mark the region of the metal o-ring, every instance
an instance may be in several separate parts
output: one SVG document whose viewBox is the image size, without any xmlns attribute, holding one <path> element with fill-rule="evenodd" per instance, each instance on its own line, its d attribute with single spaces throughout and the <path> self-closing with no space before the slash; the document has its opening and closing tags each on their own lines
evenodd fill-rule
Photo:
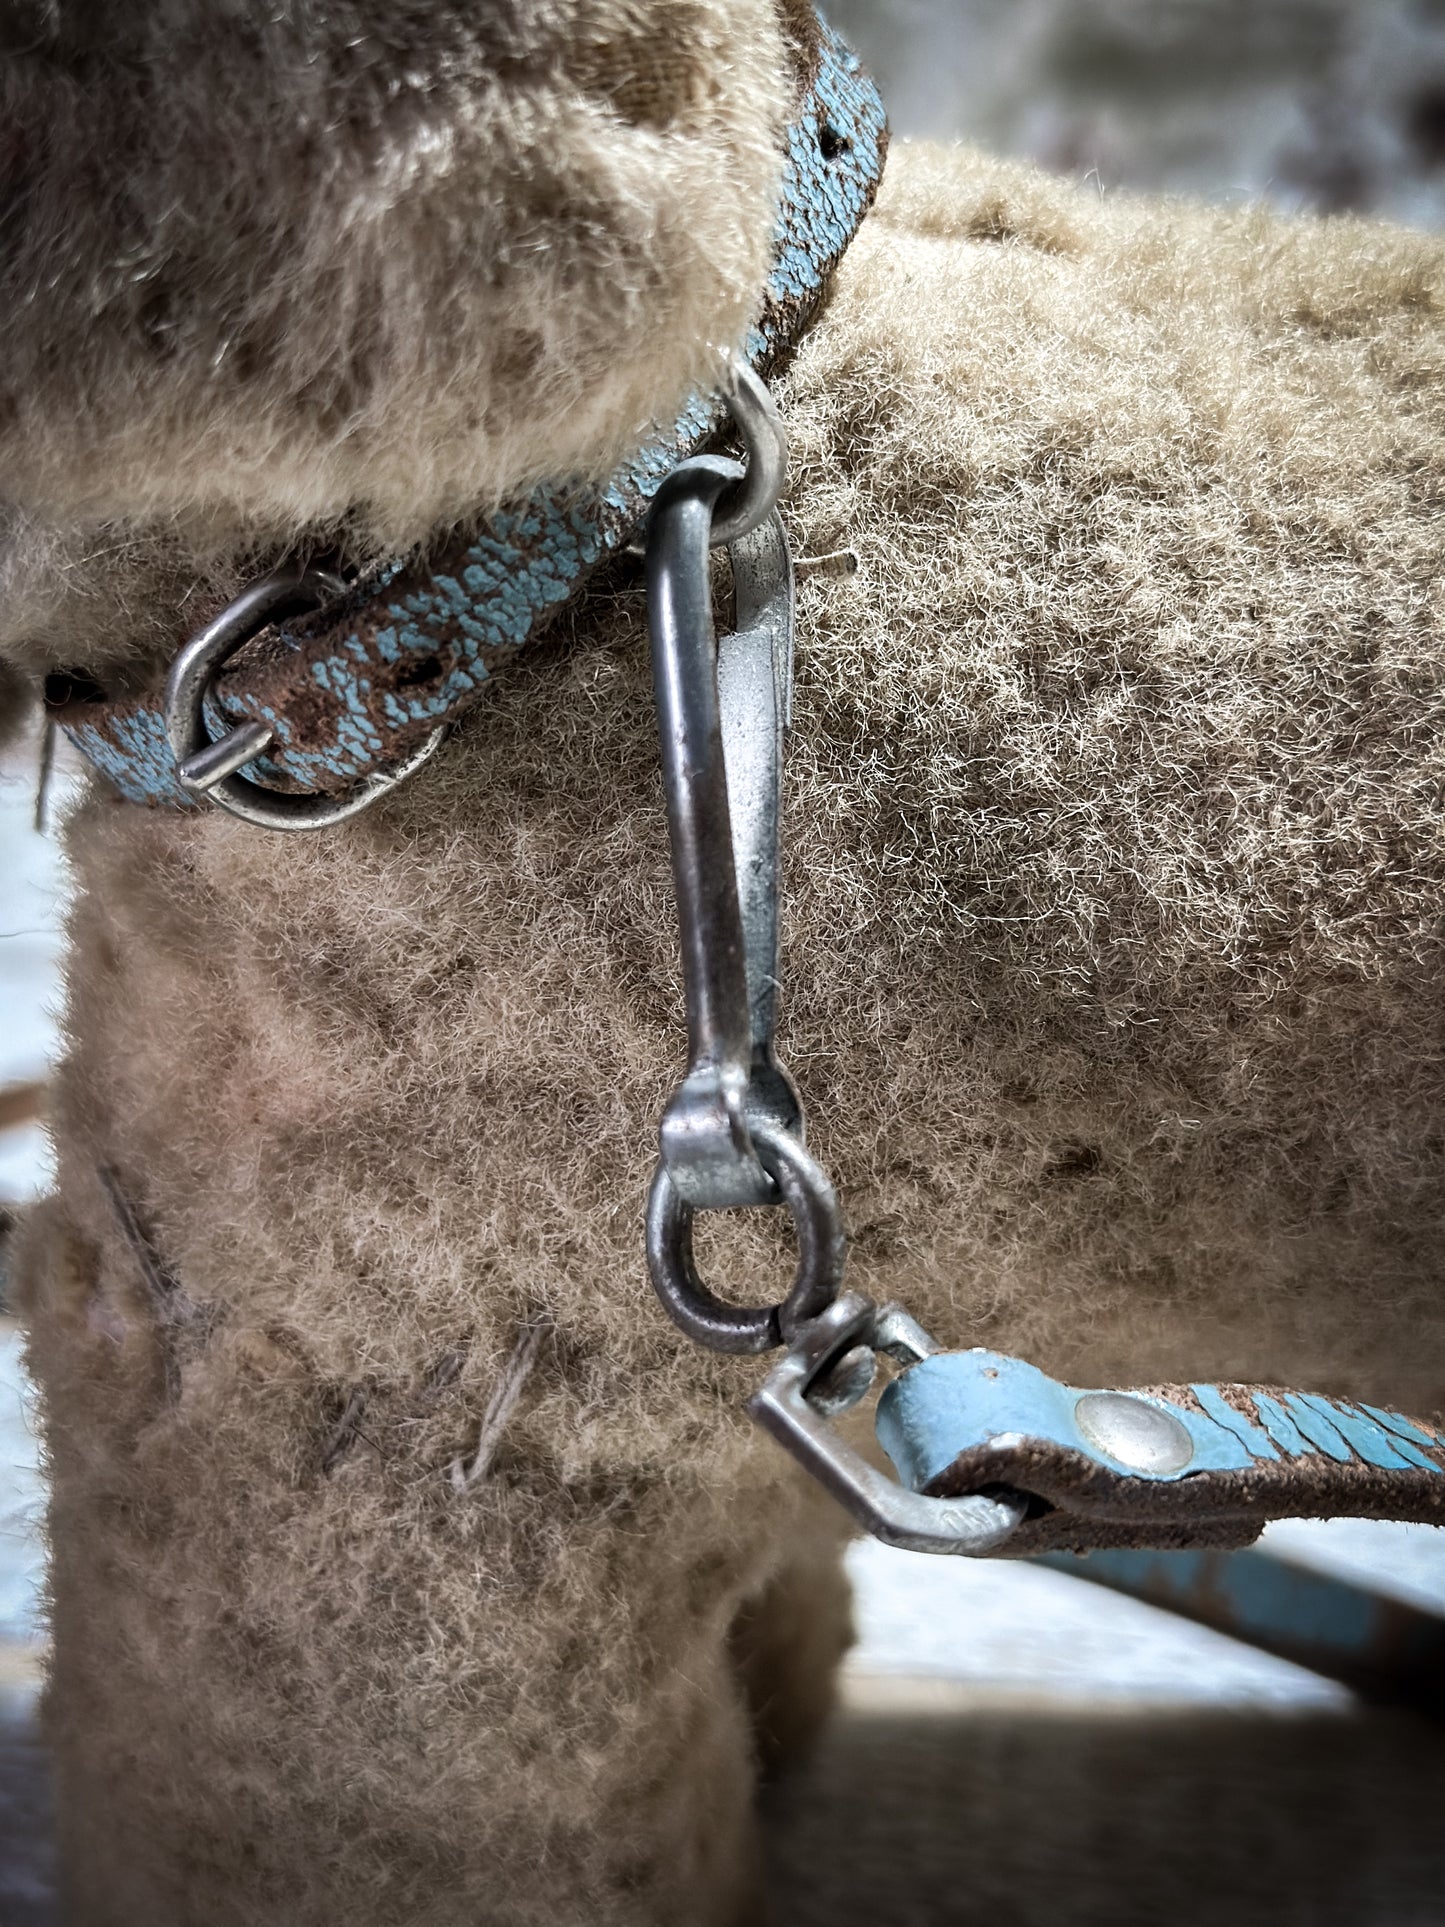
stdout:
<svg viewBox="0 0 1445 1927">
<path fill-rule="evenodd" d="M 760 527 L 775 508 L 785 483 L 788 452 L 786 430 L 769 389 L 747 362 L 732 361 L 722 394 L 739 430 L 748 461 L 746 466 L 728 461 L 728 467 L 734 471 L 734 481 L 715 509 L 709 536 L 709 547 L 728 546 Z M 626 546 L 627 553 L 641 558 L 646 552 L 646 521 Z M 686 467 L 692 459 L 719 460 L 723 457 L 690 457 L 679 466 Z"/>
<path fill-rule="evenodd" d="M 692 1247 L 694 1208 L 683 1199 L 661 1162 L 654 1175 L 647 1206 L 646 1239 L 649 1270 L 654 1289 L 669 1315 L 692 1340 L 711 1349 L 738 1354 L 761 1354 L 791 1341 L 797 1328 L 829 1307 L 841 1289 L 847 1245 L 835 1192 L 825 1173 L 790 1132 L 761 1120 L 749 1124 L 750 1136 L 762 1165 L 774 1179 L 791 1214 L 800 1251 L 793 1284 L 782 1304 L 757 1308 L 726 1305 L 703 1284 L 697 1272 Z"/>
<path fill-rule="evenodd" d="M 756 371 L 746 361 L 736 360 L 731 363 L 726 394 L 730 410 L 742 436 L 748 458 L 743 480 L 718 503 L 711 526 L 710 547 L 732 544 L 762 525 L 776 505 L 785 481 L 788 454 L 786 430 L 770 392 Z"/>
<path fill-rule="evenodd" d="M 334 600 L 347 588 L 340 578 L 323 570 L 297 566 L 277 570 L 251 584 L 180 650 L 168 674 L 165 702 L 166 731 L 183 787 L 256 826 L 289 831 L 323 828 L 356 814 L 407 777 L 432 755 L 445 735 L 445 727 L 436 729 L 412 755 L 341 793 L 292 793 L 269 789 L 236 773 L 241 763 L 263 754 L 275 732 L 266 724 L 246 723 L 213 742 L 207 731 L 204 710 L 217 672 L 243 645 L 279 616 L 299 614 Z"/>
</svg>

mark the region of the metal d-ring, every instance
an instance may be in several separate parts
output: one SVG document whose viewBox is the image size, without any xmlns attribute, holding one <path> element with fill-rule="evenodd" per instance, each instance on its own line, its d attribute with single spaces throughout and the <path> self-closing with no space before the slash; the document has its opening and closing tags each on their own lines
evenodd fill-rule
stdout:
<svg viewBox="0 0 1445 1927">
<path fill-rule="evenodd" d="M 241 724 L 214 740 L 209 737 L 204 710 L 220 667 L 259 631 L 278 618 L 300 614 L 331 601 L 344 592 L 347 584 L 327 571 L 298 565 L 277 570 L 249 585 L 214 620 L 189 640 L 174 660 L 167 679 L 165 705 L 167 735 L 183 787 L 256 826 L 288 831 L 324 828 L 358 813 L 419 768 L 436 751 L 446 732 L 438 727 L 410 756 L 340 794 L 284 792 L 263 787 L 237 773 L 267 749 L 277 733 L 272 725 L 256 720 Z"/>
<path fill-rule="evenodd" d="M 824 1312 L 840 1292 L 847 1245 L 836 1195 L 827 1176 L 790 1132 L 760 1119 L 751 1123 L 751 1141 L 763 1166 L 775 1182 L 792 1216 L 799 1252 L 793 1284 L 785 1300 L 771 1307 L 738 1307 L 721 1302 L 698 1277 L 692 1246 L 693 1207 L 681 1196 L 662 1161 L 656 1168 L 647 1205 L 646 1242 L 649 1272 L 658 1297 L 674 1321 L 694 1341 L 711 1349 L 755 1356 L 792 1341 L 796 1328 Z"/>
<path fill-rule="evenodd" d="M 718 503 L 711 523 L 710 547 L 731 545 L 760 527 L 777 505 L 785 481 L 788 452 L 786 430 L 767 386 L 748 362 L 732 357 L 723 391 L 744 443 L 748 459 L 743 477 Z"/>
</svg>

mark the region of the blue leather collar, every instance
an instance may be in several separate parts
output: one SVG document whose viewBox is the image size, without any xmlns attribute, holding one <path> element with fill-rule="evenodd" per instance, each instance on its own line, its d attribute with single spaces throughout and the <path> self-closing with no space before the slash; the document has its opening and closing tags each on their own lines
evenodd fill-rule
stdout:
<svg viewBox="0 0 1445 1927">
<path fill-rule="evenodd" d="M 506 668 L 602 561 L 626 545 L 664 476 L 718 431 L 721 410 L 715 399 L 697 395 L 670 430 L 640 451 L 601 490 L 547 484 L 518 506 L 492 516 L 466 544 L 421 569 L 397 561 L 371 573 L 338 608 L 259 637 L 221 677 L 210 723 L 214 736 L 245 721 L 272 725 L 273 745 L 246 773 L 320 792 L 341 791 L 405 756 L 469 704 L 492 675 Z M 801 333 L 875 194 L 886 149 L 886 121 L 878 91 L 842 40 L 820 20 L 816 67 L 789 132 L 773 266 L 761 316 L 747 343 L 748 358 L 764 372 Z M 179 785 L 158 692 L 134 702 L 67 704 L 56 716 L 74 745 L 130 802 L 190 808 L 198 799 Z"/>
</svg>

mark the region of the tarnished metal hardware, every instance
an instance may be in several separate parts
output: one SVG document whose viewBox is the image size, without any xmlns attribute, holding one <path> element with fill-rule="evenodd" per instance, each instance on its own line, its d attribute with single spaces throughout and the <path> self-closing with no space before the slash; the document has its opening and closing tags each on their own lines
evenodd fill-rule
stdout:
<svg viewBox="0 0 1445 1927">
<path fill-rule="evenodd" d="M 877 1472 L 835 1433 L 828 1420 L 858 1404 L 873 1380 L 879 1351 L 912 1365 L 937 1349 L 901 1308 L 841 1294 L 847 1244 L 833 1185 L 802 1145 L 802 1107 L 773 1050 L 778 982 L 778 858 L 782 745 L 790 702 L 794 576 L 777 510 L 758 522 L 751 506 L 732 522 L 719 510 L 736 465 L 706 456 L 683 464 L 660 487 L 647 528 L 648 609 L 671 848 L 679 908 L 689 1036 L 689 1069 L 665 1108 L 647 1215 L 647 1258 L 654 1289 L 676 1323 L 695 1341 L 711 1349 L 755 1355 L 785 1343 L 791 1348 L 748 1405 L 753 1416 L 876 1537 L 894 1546 L 971 1555 L 993 1551 L 1019 1527 L 1027 1502 L 1012 1495 L 931 1499 L 910 1491 Z M 778 1203 L 790 1208 L 800 1251 L 788 1298 L 773 1307 L 741 1307 L 719 1300 L 698 1276 L 691 1243 L 695 1210 Z M 731 545 L 737 602 L 736 631 L 718 643 L 713 630 L 708 551 L 720 536 Z M 779 434 L 771 491 L 780 488 L 786 449 Z M 749 474 L 769 474 L 755 452 Z"/>
<path fill-rule="evenodd" d="M 297 566 L 279 569 L 251 584 L 180 650 L 168 674 L 165 699 L 166 730 L 183 787 L 256 826 L 289 831 L 323 828 L 357 814 L 420 767 L 438 748 L 446 729 L 438 728 L 408 757 L 341 794 L 298 794 L 269 789 L 237 773 L 264 752 L 275 737 L 273 726 L 257 720 L 239 725 L 214 740 L 208 734 L 205 713 L 216 674 L 227 660 L 272 621 L 306 612 L 337 598 L 347 587 L 339 577 L 319 569 Z"/>
<path fill-rule="evenodd" d="M 739 473 L 736 463 L 701 456 L 679 466 L 658 491 L 648 526 L 647 593 L 664 780 L 681 937 L 689 1040 L 688 1069 L 665 1107 L 660 1129 L 660 1156 L 647 1207 L 647 1253 L 654 1288 L 675 1322 L 696 1342 L 713 1349 L 754 1355 L 790 1342 L 796 1329 L 826 1309 L 841 1289 L 847 1244 L 833 1187 L 805 1148 L 801 1104 L 773 1049 L 778 985 L 778 859 L 783 741 L 789 718 L 793 635 L 793 575 L 786 538 L 775 506 L 750 529 L 756 503 L 730 541 L 736 604 L 736 627 L 719 641 L 713 626 L 709 550 L 716 538 L 718 505 Z M 798 1267 L 786 1300 L 770 1307 L 729 1306 L 702 1283 L 693 1258 L 692 1231 L 695 1210 L 782 1204 L 790 1209 L 799 1245 Z M 781 485 L 785 445 L 779 428 L 771 468 L 758 456 L 758 435 L 749 432 L 751 471 L 764 474 L 771 497 Z M 748 391 L 765 421 L 777 424 L 768 393 L 748 374 Z"/>
<path fill-rule="evenodd" d="M 725 359 L 725 374 L 717 392 L 738 430 L 746 461 L 743 465 L 722 457 L 728 468 L 727 486 L 714 507 L 709 536 L 709 547 L 730 547 L 763 526 L 780 499 L 786 476 L 788 447 L 785 427 L 765 383 L 749 363 L 729 354 Z M 625 546 L 627 553 L 642 558 L 647 552 L 652 524 L 652 505 Z"/>
<path fill-rule="evenodd" d="M 938 1350 L 925 1332 L 898 1306 L 879 1307 L 858 1293 L 840 1296 L 818 1316 L 796 1328 L 792 1347 L 748 1403 L 753 1418 L 816 1478 L 869 1534 L 891 1546 L 917 1551 L 979 1557 L 999 1549 L 1019 1527 L 1027 1512 L 1027 1499 L 1011 1492 L 979 1493 L 957 1498 L 931 1498 L 912 1492 L 875 1469 L 836 1432 L 829 1421 L 858 1402 L 870 1387 L 873 1359 L 882 1352 L 906 1367 Z"/>
<path fill-rule="evenodd" d="M 660 1131 L 662 1163 L 682 1200 L 694 1207 L 718 1208 L 779 1202 L 777 1187 L 751 1142 L 754 1127 L 769 1124 L 802 1138 L 802 1107 L 773 1049 L 778 979 L 778 848 L 782 751 L 791 679 L 793 585 L 786 539 L 777 513 L 732 545 L 737 603 L 737 627 L 719 643 L 713 628 L 708 550 L 714 505 L 738 470 L 720 457 L 700 457 L 683 464 L 660 488 L 648 529 L 647 593 L 665 789 L 679 917 L 689 1036 L 688 1071 L 666 1106 Z"/>
<path fill-rule="evenodd" d="M 693 1208 L 680 1193 L 664 1161 L 658 1163 L 649 1195 L 646 1230 L 649 1273 L 659 1298 L 676 1323 L 694 1341 L 711 1349 L 740 1354 L 760 1354 L 790 1341 L 801 1325 L 826 1310 L 840 1292 L 846 1255 L 846 1241 L 836 1196 L 826 1175 L 791 1132 L 761 1118 L 752 1127 L 752 1144 L 791 1213 L 800 1252 L 792 1288 L 783 1303 L 769 1307 L 738 1307 L 719 1301 L 699 1278 L 692 1254 Z"/>
<path fill-rule="evenodd" d="M 723 392 L 744 444 L 747 460 L 745 472 L 716 505 L 710 536 L 711 547 L 731 546 L 761 527 L 772 513 L 783 491 L 788 453 L 785 427 L 765 383 L 748 362 L 730 356 Z"/>
</svg>

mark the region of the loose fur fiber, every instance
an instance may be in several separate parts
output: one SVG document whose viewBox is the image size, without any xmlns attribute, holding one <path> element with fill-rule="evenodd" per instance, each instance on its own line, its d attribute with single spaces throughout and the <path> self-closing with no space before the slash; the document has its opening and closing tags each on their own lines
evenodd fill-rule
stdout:
<svg viewBox="0 0 1445 1927">
<path fill-rule="evenodd" d="M 756 1920 L 753 1702 L 771 1742 L 803 1739 L 847 1635 L 835 1579 L 839 1523 L 740 1413 L 758 1367 L 692 1351 L 649 1301 L 638 1242 L 657 1113 L 678 1066 L 683 1019 L 639 580 L 619 564 L 488 697 L 424 774 L 365 816 L 317 838 L 270 838 L 216 813 L 145 813 L 93 794 L 69 826 L 76 879 L 56 1198 L 33 1218 L 25 1268 L 55 1494 L 53 1727 L 76 1923 L 730 1923 Z M 1085 1382 L 1271 1377 L 1435 1411 L 1445 1359 L 1442 972 L 1441 246 L 1400 231 L 1105 199 L 968 153 L 905 147 L 780 391 L 794 446 L 787 515 L 800 554 L 855 547 L 858 575 L 805 580 L 787 798 L 784 1049 L 850 1218 L 854 1283 L 903 1300 L 946 1344 L 994 1343 Z M 739 1297 L 776 1297 L 788 1241 L 774 1223 L 707 1223 L 705 1265 Z M 540 1328 L 533 1365 L 484 1477 L 455 1480 L 522 1335 Z M 148 1283 L 127 1204 L 164 1267 Z"/>
</svg>

